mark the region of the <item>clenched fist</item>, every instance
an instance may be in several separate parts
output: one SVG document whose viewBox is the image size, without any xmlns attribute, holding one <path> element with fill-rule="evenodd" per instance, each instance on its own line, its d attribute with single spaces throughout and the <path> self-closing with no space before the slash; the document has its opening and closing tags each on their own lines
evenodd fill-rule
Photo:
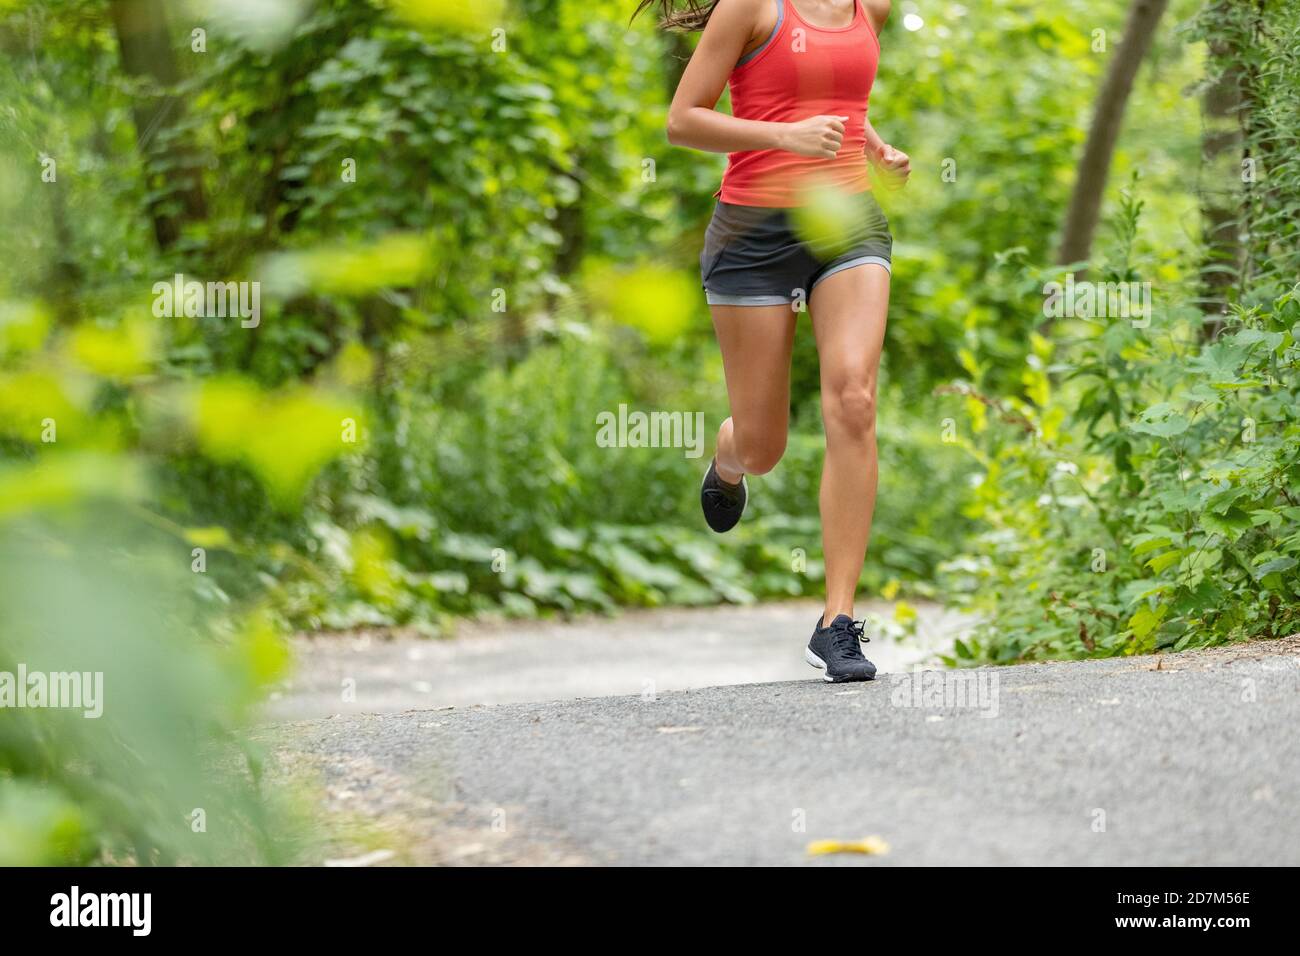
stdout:
<svg viewBox="0 0 1300 956">
<path fill-rule="evenodd" d="M 878 152 L 877 164 L 888 187 L 894 189 L 901 188 L 906 182 L 910 174 L 910 158 L 907 154 L 885 143 Z"/>
<path fill-rule="evenodd" d="M 846 116 L 824 115 L 817 115 L 801 121 L 787 125 L 780 138 L 778 148 L 805 156 L 827 159 L 834 158 L 842 145 L 845 129 Z"/>
</svg>

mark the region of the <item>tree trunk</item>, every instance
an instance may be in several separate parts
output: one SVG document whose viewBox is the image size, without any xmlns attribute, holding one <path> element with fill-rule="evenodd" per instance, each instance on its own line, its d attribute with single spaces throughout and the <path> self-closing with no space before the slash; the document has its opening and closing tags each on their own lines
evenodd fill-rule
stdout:
<svg viewBox="0 0 1300 956">
<path fill-rule="evenodd" d="M 47 294 L 53 303 L 57 319 L 62 325 L 71 325 L 77 317 L 77 292 L 84 278 L 84 271 L 76 255 L 76 242 L 66 196 L 67 184 L 59 182 L 48 186 L 54 247 L 46 288 Z"/>
<path fill-rule="evenodd" d="M 1202 173 L 1199 189 L 1205 249 L 1200 278 L 1200 301 L 1204 317 L 1202 339 L 1208 340 L 1219 334 L 1231 298 L 1250 283 L 1260 262 L 1268 260 L 1268 243 L 1254 223 L 1264 208 L 1278 208 L 1284 201 L 1266 186 L 1268 172 L 1279 164 L 1274 141 L 1261 126 L 1262 111 L 1257 101 L 1260 79 L 1258 58 L 1247 55 L 1250 48 L 1263 44 L 1265 0 L 1249 5 L 1219 3 L 1207 11 L 1216 30 L 1209 40 L 1209 70 L 1219 69 L 1215 82 L 1206 89 L 1203 100 Z"/>
<path fill-rule="evenodd" d="M 1242 172 L 1239 159 L 1243 156 L 1241 67 L 1231 45 L 1221 40 L 1210 42 L 1211 62 L 1224 63 L 1224 68 L 1215 83 L 1206 90 L 1203 100 L 1202 166 L 1203 180 L 1200 190 L 1204 250 L 1200 278 L 1200 305 L 1205 316 L 1203 338 L 1212 339 L 1221 327 L 1231 293 L 1240 281 L 1243 253 L 1241 239 L 1243 206 Z"/>
<path fill-rule="evenodd" d="M 1089 259 L 1115 145 L 1121 129 L 1124 112 L 1138 71 L 1152 43 L 1156 28 L 1168 4 L 1168 0 L 1132 0 L 1123 37 L 1117 49 L 1098 97 L 1063 231 L 1057 259 L 1060 265 Z"/>
<path fill-rule="evenodd" d="M 171 90 L 181 78 L 170 41 L 164 0 L 110 0 L 109 9 L 118 41 L 123 71 L 126 75 L 143 83 L 132 109 L 137 135 L 137 144 L 148 179 L 162 178 L 172 188 L 163 195 L 150 183 L 151 191 L 156 197 L 149 202 L 158 246 L 164 250 L 174 245 L 185 222 L 201 220 L 207 215 L 198 160 L 192 149 L 171 134 L 184 112 L 184 102 Z M 160 174 L 155 172 L 158 167 L 166 171 Z"/>
</svg>

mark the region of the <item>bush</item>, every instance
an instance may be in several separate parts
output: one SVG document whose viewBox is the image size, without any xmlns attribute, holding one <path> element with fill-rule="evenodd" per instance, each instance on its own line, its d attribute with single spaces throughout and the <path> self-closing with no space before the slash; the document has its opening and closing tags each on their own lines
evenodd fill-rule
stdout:
<svg viewBox="0 0 1300 956">
<path fill-rule="evenodd" d="M 9 467 L 0 472 L 0 606 L 5 623 L 0 641 L 0 681 L 11 680 L 14 694 L 22 675 L 81 674 L 86 697 L 70 710 L 8 700 L 0 718 L 0 865 L 63 865 L 114 861 L 144 864 L 285 862 L 292 854 L 291 820 L 260 787 L 260 755 L 243 740 L 242 730 L 265 689 L 282 675 L 287 653 L 265 615 L 234 619 L 194 587 L 189 545 L 149 527 L 126 501 L 76 485 L 88 468 L 131 485 L 130 461 L 99 458 L 92 461 L 52 458 L 34 466 Z M 14 516 L 15 487 L 26 484 L 59 489 L 37 512 Z"/>
<path fill-rule="evenodd" d="M 393 433 L 378 439 L 403 463 L 400 479 L 384 484 L 354 474 L 321 493 L 319 510 L 310 518 L 312 573 L 295 576 L 283 591 L 285 615 L 301 627 L 413 624 L 437 631 L 450 615 L 500 611 L 515 615 L 611 609 L 618 605 L 709 604 L 819 593 L 823 573 L 817 501 L 824 442 L 806 425 L 791 435 L 786 457 L 770 475 L 753 480 L 753 506 L 738 529 L 724 538 L 707 531 L 699 514 L 698 486 L 726 405 L 713 347 L 638 356 L 635 338 L 613 345 L 599 331 L 563 334 L 513 367 L 492 370 L 451 405 L 409 390 Z M 943 442 L 937 407 L 916 407 L 899 391 L 891 393 L 881 430 L 882 495 L 865 582 L 875 589 L 897 579 L 922 589 L 971 522 L 961 514 L 971 466 L 954 446 Z M 603 447 L 596 441 L 599 414 L 617 414 L 621 403 L 636 411 L 702 412 L 698 458 L 678 448 Z M 636 379 L 646 365 L 660 370 L 652 386 Z"/>
<path fill-rule="evenodd" d="M 943 566 L 953 590 L 986 615 L 972 640 L 956 647 L 958 663 L 1135 654 L 1292 633 L 1300 618 L 1300 342 L 1300 286 L 1264 308 L 1235 308 L 1217 339 L 1201 342 L 1202 314 L 1189 305 L 1157 306 L 1146 329 L 1120 318 L 1078 322 L 1057 330 L 1063 344 L 1054 355 L 1043 341 L 1043 359 L 1062 380 L 1053 391 L 1043 378 L 1039 401 L 986 396 L 969 382 L 950 389 L 965 396 L 975 436 L 964 443 L 984 469 L 970 513 L 984 526 L 971 550 Z M 1108 281 L 1131 277 L 1127 271 L 1110 271 Z"/>
</svg>

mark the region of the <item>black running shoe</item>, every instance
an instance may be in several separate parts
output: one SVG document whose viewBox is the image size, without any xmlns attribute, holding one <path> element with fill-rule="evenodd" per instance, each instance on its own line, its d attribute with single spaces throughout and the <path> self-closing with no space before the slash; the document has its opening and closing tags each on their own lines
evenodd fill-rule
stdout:
<svg viewBox="0 0 1300 956">
<path fill-rule="evenodd" d="M 719 533 L 727 532 L 738 523 L 745 510 L 747 499 L 747 486 L 743 475 L 738 485 L 729 485 L 721 480 L 716 470 L 716 460 L 712 461 L 701 486 L 701 503 L 706 521 L 712 530 Z"/>
<path fill-rule="evenodd" d="M 823 680 L 828 682 L 872 681 L 876 672 L 875 665 L 864 656 L 859 643 L 870 640 L 864 634 L 864 622 L 854 622 L 848 615 L 840 614 L 826 627 L 821 627 L 822 619 L 818 619 L 813 635 L 805 652 L 805 659 L 810 665 L 824 670 Z"/>
</svg>

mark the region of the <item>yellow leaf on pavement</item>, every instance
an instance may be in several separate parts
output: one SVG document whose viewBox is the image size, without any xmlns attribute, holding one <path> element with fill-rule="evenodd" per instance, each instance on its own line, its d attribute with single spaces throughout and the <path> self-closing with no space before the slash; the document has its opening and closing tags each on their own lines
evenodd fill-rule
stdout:
<svg viewBox="0 0 1300 956">
<path fill-rule="evenodd" d="M 826 840 L 811 841 L 807 847 L 807 854 L 815 856 L 848 853 L 870 855 L 887 855 L 890 850 L 889 844 L 879 836 L 871 835 L 856 841 Z"/>
</svg>

